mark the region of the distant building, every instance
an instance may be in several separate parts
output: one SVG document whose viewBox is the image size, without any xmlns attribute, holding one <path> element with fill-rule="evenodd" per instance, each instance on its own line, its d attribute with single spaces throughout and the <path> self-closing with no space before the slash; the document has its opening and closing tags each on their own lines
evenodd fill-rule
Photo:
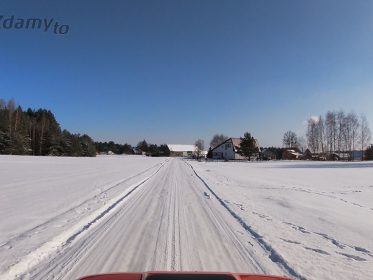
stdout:
<svg viewBox="0 0 373 280">
<path fill-rule="evenodd" d="M 135 155 L 146 155 L 146 152 L 142 151 L 141 149 L 135 148 L 133 150 Z"/>
<path fill-rule="evenodd" d="M 326 161 L 324 160 L 331 161 L 359 161 L 362 159 L 362 155 L 363 155 L 362 151 L 357 150 L 349 152 L 350 151 L 337 152 L 339 151 L 333 152 L 315 153 L 311 153 L 309 149 L 307 149 L 303 155 L 302 159 L 321 161 Z"/>
<path fill-rule="evenodd" d="M 190 157 L 194 156 L 196 150 L 196 146 L 194 145 L 173 144 L 172 144 L 167 144 L 168 147 L 170 151 L 170 156 L 173 157 Z"/>
<path fill-rule="evenodd" d="M 282 155 L 282 159 L 285 160 L 295 160 L 302 159 L 303 154 L 295 150 L 289 149 L 285 150 L 284 150 Z"/>
<path fill-rule="evenodd" d="M 246 159 L 246 157 L 241 156 L 238 152 L 239 146 L 240 148 L 241 139 L 239 138 L 229 138 L 211 150 L 212 152 L 212 158 L 215 159 L 236 160 Z"/>
<path fill-rule="evenodd" d="M 113 152 L 109 150 L 110 151 L 97 153 L 99 155 L 112 155 L 116 154 L 114 153 Z"/>
<path fill-rule="evenodd" d="M 200 157 L 205 158 L 207 157 L 208 151 L 200 151 Z"/>
<path fill-rule="evenodd" d="M 362 160 L 363 156 L 363 152 L 360 150 L 353 150 L 355 151 L 347 152 L 335 152 L 334 154 L 338 155 L 338 160 L 351 161 L 358 161 Z"/>
<path fill-rule="evenodd" d="M 353 152 L 352 150 L 351 157 L 353 161 L 358 161 L 363 160 L 361 159 L 365 156 L 364 155 L 363 151 L 359 150 L 354 150 Z"/>
</svg>

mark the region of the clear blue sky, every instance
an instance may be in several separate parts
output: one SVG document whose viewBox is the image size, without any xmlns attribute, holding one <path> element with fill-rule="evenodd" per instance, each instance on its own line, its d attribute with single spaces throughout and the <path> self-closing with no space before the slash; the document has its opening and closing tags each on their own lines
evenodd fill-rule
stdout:
<svg viewBox="0 0 373 280">
<path fill-rule="evenodd" d="M 199 137 L 209 142 L 214 133 L 223 133 L 229 136 L 242 136 L 245 131 L 251 132 L 263 146 L 272 145 L 280 146 L 283 133 L 290 129 L 300 134 L 305 132 L 304 121 L 310 116 L 325 114 L 327 110 L 343 109 L 347 112 L 365 113 L 372 128 L 373 120 L 373 1 L 326 1 L 279 1 L 275 0 L 245 1 L 156 1 L 94 1 L 90 0 L 70 1 L 26 1 L 1 0 L 0 15 L 24 18 L 52 18 L 71 27 L 67 35 L 58 35 L 38 30 L 4 30 L 0 25 L 0 97 L 6 99 L 12 98 L 23 107 L 46 108 L 53 110 L 62 127 L 77 133 L 87 133 L 97 140 L 110 140 L 134 144 L 143 139 L 153 143 L 192 143 Z"/>
</svg>

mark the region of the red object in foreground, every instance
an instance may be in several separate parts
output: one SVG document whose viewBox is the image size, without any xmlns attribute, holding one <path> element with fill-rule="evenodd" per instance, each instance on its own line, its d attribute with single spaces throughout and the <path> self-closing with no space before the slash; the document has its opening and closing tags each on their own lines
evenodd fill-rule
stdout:
<svg viewBox="0 0 373 280">
<path fill-rule="evenodd" d="M 171 272 L 155 272 L 133 273 L 114 273 L 93 275 L 87 276 L 80 278 L 80 280 L 290 280 L 292 279 L 280 276 L 276 276 L 253 274 L 246 274 L 223 272 Z"/>
</svg>

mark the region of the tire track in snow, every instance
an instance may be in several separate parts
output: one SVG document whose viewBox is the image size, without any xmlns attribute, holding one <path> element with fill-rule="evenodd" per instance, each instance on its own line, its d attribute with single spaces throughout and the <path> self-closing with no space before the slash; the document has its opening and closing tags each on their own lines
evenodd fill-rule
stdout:
<svg viewBox="0 0 373 280">
<path fill-rule="evenodd" d="M 142 175 L 150 170 L 155 168 L 158 166 L 162 165 L 162 163 L 158 163 L 132 176 L 128 177 L 115 181 L 115 183 L 107 184 L 105 185 L 110 187 L 106 188 L 108 189 L 104 189 L 93 197 L 91 197 L 63 212 L 34 227 L 16 235 L 1 244 L 0 245 L 0 253 L 3 249 L 7 250 L 14 247 L 14 244 L 18 244 L 24 240 L 30 238 L 37 233 L 46 228 L 52 223 L 57 220 L 64 217 L 69 213 L 81 208 L 85 205 L 94 200 L 98 197 L 107 192 L 117 187 L 130 180 Z"/>
<path fill-rule="evenodd" d="M 172 223 L 172 242 L 171 261 L 171 270 L 174 271 L 176 270 L 176 231 L 177 227 L 176 216 L 177 207 L 176 202 L 176 192 L 175 187 L 172 188 L 174 189 L 173 196 L 174 196 L 173 203 L 173 209 L 172 214 L 173 218 Z"/>
<path fill-rule="evenodd" d="M 40 247 L 29 253 L 23 258 L 8 268 L 4 273 L 0 275 L 0 279 L 23 279 L 27 273 L 53 253 L 62 250 L 73 242 L 78 237 L 90 229 L 94 225 L 98 223 L 111 212 L 115 211 L 121 203 L 140 187 L 157 174 L 168 161 L 168 160 L 161 164 L 157 170 L 151 175 L 130 187 L 118 198 L 111 199 L 113 202 L 103 210 L 99 209 L 87 218 L 88 222 L 85 222 L 83 226 L 76 225 L 67 232 L 63 232 L 52 240 L 45 243 Z"/>
<path fill-rule="evenodd" d="M 173 179 L 170 183 L 170 191 L 167 208 L 169 213 L 168 218 L 167 227 L 167 231 L 168 239 L 167 237 L 166 256 L 167 256 L 165 262 L 169 270 L 173 271 L 177 270 L 178 263 L 176 259 L 178 255 L 177 251 L 179 248 L 177 245 L 177 233 L 180 229 L 180 223 L 179 225 L 177 214 L 179 210 L 179 202 L 178 204 L 179 193 L 177 189 L 177 184 Z"/>
<path fill-rule="evenodd" d="M 210 203 L 204 203 L 204 206 L 210 217 L 213 221 L 216 231 L 221 233 L 221 237 L 227 241 L 230 241 L 234 247 L 229 249 L 235 248 L 241 259 L 245 261 L 246 263 L 250 262 L 252 266 L 256 267 L 256 273 L 268 273 L 264 265 L 259 262 L 254 258 L 252 256 L 253 252 L 249 250 L 242 240 L 237 237 L 236 233 L 227 222 L 221 214 L 216 211 L 215 207 L 211 207 Z M 201 196 L 200 190 L 194 182 L 191 187 L 196 196 Z M 206 198 L 210 199 L 210 197 L 205 191 L 203 195 L 205 199 Z M 198 176 L 196 182 L 200 183 Z"/>
<path fill-rule="evenodd" d="M 115 231 L 117 224 L 124 215 L 133 216 L 133 212 L 138 212 L 137 208 L 140 203 L 145 200 L 153 188 L 152 184 L 147 184 L 147 188 L 140 188 L 122 207 L 111 216 L 100 223 L 100 227 L 93 227 L 84 237 L 77 240 L 72 245 L 67 247 L 66 251 L 57 256 L 47 264 L 37 269 L 37 271 L 32 273 L 32 279 L 49 279 L 50 274 L 56 275 L 51 279 L 76 279 L 78 276 L 71 277 L 69 274 L 73 270 L 79 270 L 80 265 L 84 266 L 88 264 L 83 260 L 88 256 L 93 256 L 93 267 L 104 265 L 99 272 L 104 272 L 106 264 L 115 263 L 117 257 L 121 257 L 118 254 L 118 248 L 121 248 L 121 242 L 127 238 L 122 239 L 120 235 L 115 237 L 115 248 L 111 248 L 109 256 L 105 255 L 105 263 L 100 262 L 99 256 L 106 251 L 100 251 L 100 255 L 95 255 L 95 246 L 107 243 L 107 237 L 111 231 Z M 131 241 L 131 246 L 135 247 L 146 242 L 146 237 L 142 234 L 135 234 L 131 229 L 131 225 L 138 223 L 140 221 L 132 220 L 130 225 L 128 225 L 125 236 L 129 237 L 129 235 L 137 237 Z M 143 252 L 139 249 L 132 255 L 134 271 L 151 270 L 146 264 L 144 269 L 140 269 L 135 262 Z M 123 247 L 123 249 L 134 252 L 130 248 Z M 142 229 L 134 232 L 143 233 Z M 150 258 L 151 262 L 155 261 L 154 257 Z M 88 275 L 93 273 L 84 273 Z M 79 278 L 83 275 L 79 274 Z"/>
<path fill-rule="evenodd" d="M 160 243 L 161 243 L 160 239 L 161 235 L 161 231 L 162 225 L 160 222 L 158 226 L 156 233 L 157 231 L 157 236 L 155 244 L 155 248 L 156 248 L 153 253 L 152 259 L 152 263 L 151 265 L 152 267 L 156 267 L 156 264 L 159 257 L 158 258 L 156 254 L 157 250 L 156 249 L 161 246 Z M 165 207 L 162 207 L 160 218 L 160 220 L 163 220 L 165 215 Z M 164 259 L 166 259 L 166 255 L 163 255 Z"/>
<path fill-rule="evenodd" d="M 82 274 L 72 277 L 68 274 L 74 269 L 79 268 L 82 264 L 79 262 L 88 256 L 93 255 L 93 266 L 102 265 L 93 251 L 95 245 L 100 244 L 105 244 L 106 234 L 113 230 L 121 216 L 125 213 L 135 211 L 139 203 L 144 200 L 144 196 L 148 195 L 149 190 L 145 188 L 139 188 L 135 195 L 131 196 L 131 199 L 111 215 L 108 219 L 104 219 L 100 224 L 100 226 L 94 227 L 89 231 L 87 231 L 85 236 L 76 240 L 71 245 L 66 247 L 63 251 L 59 252 L 51 259 L 46 263 L 42 264 L 31 271 L 30 272 L 27 278 L 36 279 L 75 279 L 82 276 Z M 111 251 L 113 253 L 107 257 L 106 261 L 110 263 L 110 261 L 115 262 L 115 251 L 120 245 L 120 241 Z M 143 242 L 144 238 L 142 234 L 137 235 L 139 239 L 137 242 L 130 242 L 134 246 Z M 135 267 L 134 271 L 139 271 L 141 270 Z M 134 255 L 132 256 L 135 260 L 138 257 Z M 141 250 L 136 250 L 138 254 Z M 128 227 L 129 231 L 131 232 L 130 227 Z M 83 266 L 87 264 L 83 262 Z M 151 270 L 147 268 L 143 270 Z M 89 275 L 93 273 L 85 273 Z"/>
<path fill-rule="evenodd" d="M 191 164 L 185 162 L 192 170 L 197 177 L 203 184 L 214 196 L 219 202 L 231 215 L 234 218 L 238 221 L 245 230 L 247 232 L 252 235 L 255 239 L 268 254 L 270 259 L 274 262 L 281 266 L 288 274 L 301 280 L 306 280 L 306 278 L 301 275 L 292 268 L 288 263 L 269 243 L 263 239 L 264 238 L 249 225 L 235 212 L 225 203 L 223 199 L 219 197 L 199 174 L 195 170 Z"/>
</svg>

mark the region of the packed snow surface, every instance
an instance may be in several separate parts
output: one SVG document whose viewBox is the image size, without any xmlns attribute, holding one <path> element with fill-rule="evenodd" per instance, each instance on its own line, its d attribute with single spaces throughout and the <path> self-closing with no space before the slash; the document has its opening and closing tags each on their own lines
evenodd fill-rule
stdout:
<svg viewBox="0 0 373 280">
<path fill-rule="evenodd" d="M 87 274 L 122 271 L 174 270 L 228 271 L 285 275 L 295 279 L 371 279 L 373 272 L 373 163 L 265 162 L 203 162 L 166 158 L 150 158 L 139 156 L 104 156 L 93 158 L 71 158 L 0 156 L 0 279 L 74 279 Z"/>
</svg>

